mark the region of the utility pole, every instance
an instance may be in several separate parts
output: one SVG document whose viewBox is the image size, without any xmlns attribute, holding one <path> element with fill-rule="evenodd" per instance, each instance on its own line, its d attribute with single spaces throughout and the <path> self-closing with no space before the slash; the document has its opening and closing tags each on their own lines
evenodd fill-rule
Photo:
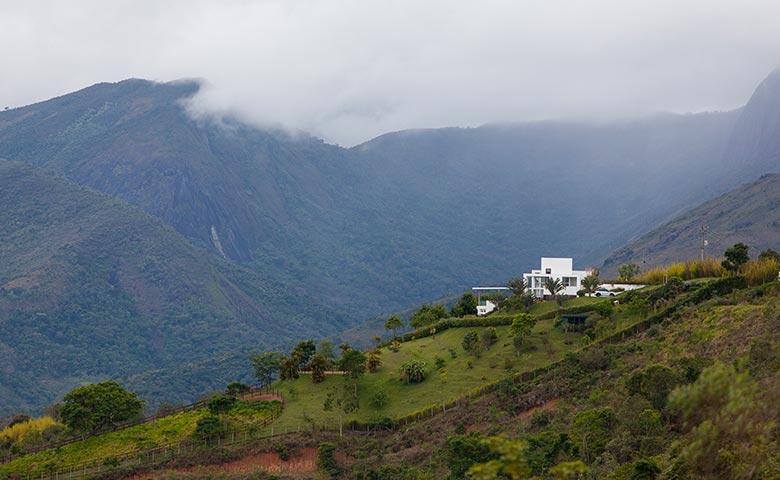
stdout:
<svg viewBox="0 0 780 480">
<path fill-rule="evenodd" d="M 701 239 L 701 260 L 703 263 L 705 256 L 705 248 L 708 244 L 708 242 L 705 238 L 705 234 L 707 233 L 708 229 L 709 228 L 705 225 L 701 225 L 699 231 Z"/>
</svg>

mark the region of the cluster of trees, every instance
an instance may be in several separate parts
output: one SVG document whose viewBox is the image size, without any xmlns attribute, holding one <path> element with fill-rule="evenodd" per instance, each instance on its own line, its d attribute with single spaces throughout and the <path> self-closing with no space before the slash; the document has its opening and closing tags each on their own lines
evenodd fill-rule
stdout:
<svg viewBox="0 0 780 480">
<path fill-rule="evenodd" d="M 76 435 L 99 433 L 124 422 L 142 418 L 144 404 L 134 392 L 130 392 L 114 381 L 105 381 L 78 387 L 65 395 L 62 402 L 47 409 L 48 415 L 36 419 L 24 414 L 14 415 L 0 432 L 0 455 L 4 452 L 20 454 L 33 447 L 38 447 Z"/>
<path fill-rule="evenodd" d="M 287 354 L 282 354 L 274 351 L 261 353 L 252 353 L 249 358 L 259 383 L 263 386 L 269 385 L 277 378 L 282 380 L 299 378 L 300 372 L 307 371 L 311 373 L 313 383 L 319 383 L 324 381 L 326 372 L 335 369 L 346 372 L 351 376 L 358 376 L 367 371 L 375 372 L 381 365 L 381 351 L 377 349 L 371 350 L 367 354 L 344 343 L 339 346 L 341 353 L 340 358 L 336 361 L 333 343 L 323 339 L 316 347 L 312 338 L 300 342 Z"/>
</svg>

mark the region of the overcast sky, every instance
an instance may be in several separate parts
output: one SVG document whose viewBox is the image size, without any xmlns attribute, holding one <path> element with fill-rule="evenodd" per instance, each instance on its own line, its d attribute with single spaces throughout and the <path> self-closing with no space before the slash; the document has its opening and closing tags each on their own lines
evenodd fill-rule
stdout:
<svg viewBox="0 0 780 480">
<path fill-rule="evenodd" d="M 347 0 L 210 1 L 186 0 L 71 1 L 0 0 L 0 106 L 17 107 L 98 83 L 134 77 L 165 81 L 194 76 L 209 81 L 196 103 L 204 110 L 235 113 L 250 121 L 307 130 L 333 143 L 353 145 L 388 131 L 417 127 L 472 126 L 493 122 L 570 117 L 603 119 L 663 111 L 681 112 L 730 109 L 744 104 L 758 83 L 780 63 L 780 1 L 657 0 L 578 1 L 574 0 L 503 1 Z"/>
</svg>

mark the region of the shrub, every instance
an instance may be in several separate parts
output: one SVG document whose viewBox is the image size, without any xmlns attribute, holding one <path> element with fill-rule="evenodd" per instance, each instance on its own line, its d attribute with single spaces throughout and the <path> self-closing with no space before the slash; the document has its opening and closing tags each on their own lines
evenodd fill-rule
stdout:
<svg viewBox="0 0 780 480">
<path fill-rule="evenodd" d="M 290 458 L 290 453 L 289 448 L 286 446 L 288 445 L 280 444 L 275 447 L 275 450 L 279 456 L 282 461 L 288 461 Z"/>
<path fill-rule="evenodd" d="M 369 351 L 367 358 L 366 367 L 369 373 L 376 373 L 378 369 L 382 364 L 380 356 L 382 350 L 376 349 Z"/>
<path fill-rule="evenodd" d="M 250 390 L 250 386 L 246 384 L 239 382 L 235 381 L 228 384 L 225 391 L 227 395 L 239 395 L 247 392 Z"/>
<path fill-rule="evenodd" d="M 476 330 L 471 330 L 465 334 L 462 341 L 462 346 L 465 351 L 469 353 L 474 353 L 475 350 L 479 341 L 479 336 Z"/>
<path fill-rule="evenodd" d="M 319 444 L 317 451 L 317 459 L 316 463 L 318 468 L 330 475 L 333 479 L 338 476 L 340 470 L 335 457 L 336 446 L 332 443 L 324 442 Z"/>
<path fill-rule="evenodd" d="M 629 394 L 639 394 L 649 401 L 655 409 L 662 410 L 666 404 L 667 398 L 669 394 L 675 387 L 681 383 L 680 376 L 670 368 L 662 365 L 652 365 L 645 370 L 635 373 L 627 380 L 626 385 Z"/>
<path fill-rule="evenodd" d="M 441 369 L 445 367 L 446 363 L 445 360 L 438 355 L 435 355 L 434 360 L 435 365 L 437 369 Z"/>
<path fill-rule="evenodd" d="M 400 371 L 402 378 L 407 383 L 418 383 L 424 381 L 426 374 L 426 363 L 420 360 L 412 359 L 401 364 Z"/>
<path fill-rule="evenodd" d="M 46 433 L 51 429 L 62 428 L 62 424 L 60 424 L 50 417 L 46 416 L 38 418 L 31 418 L 25 415 L 24 417 L 20 416 L 14 418 L 18 421 L 12 423 L 0 432 L 0 445 L 6 444 L 10 446 L 15 446 L 20 449 L 25 446 L 36 446 L 42 444 Z M 25 416 L 28 420 L 23 420 Z"/>
<path fill-rule="evenodd" d="M 214 416 L 206 416 L 198 420 L 194 433 L 194 437 L 203 440 L 219 436 L 224 433 L 224 427 L 220 419 Z"/>
<path fill-rule="evenodd" d="M 473 432 L 468 435 L 453 435 L 448 438 L 446 448 L 444 454 L 446 463 L 451 473 L 451 478 L 456 479 L 465 478 L 466 473 L 472 465 L 494 459 L 496 455 L 492 453 L 488 445 L 483 442 L 483 438 L 478 432 Z"/>
<path fill-rule="evenodd" d="M 486 349 L 493 345 L 497 341 L 498 337 L 497 331 L 495 327 L 489 327 L 483 331 L 481 337 L 482 342 Z"/>
<path fill-rule="evenodd" d="M 371 404 L 375 409 L 380 409 L 386 406 L 388 401 L 388 397 L 387 392 L 381 389 L 377 389 L 374 393 L 371 399 Z"/>
<path fill-rule="evenodd" d="M 212 415 L 218 415 L 222 413 L 226 413 L 232 409 L 236 402 L 236 398 L 234 397 L 223 395 L 216 395 L 210 399 L 207 403 L 207 407 L 209 411 Z"/>
</svg>

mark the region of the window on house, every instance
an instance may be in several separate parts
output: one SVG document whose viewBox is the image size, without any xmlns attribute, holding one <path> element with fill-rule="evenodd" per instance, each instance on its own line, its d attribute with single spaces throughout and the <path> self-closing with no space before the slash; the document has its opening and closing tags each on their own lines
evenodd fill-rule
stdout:
<svg viewBox="0 0 780 480">
<path fill-rule="evenodd" d="M 563 277 L 562 282 L 566 287 L 574 287 L 578 286 L 577 283 L 577 277 Z"/>
<path fill-rule="evenodd" d="M 551 268 L 546 268 L 545 273 L 549 275 L 550 273 L 551 275 Z"/>
</svg>

